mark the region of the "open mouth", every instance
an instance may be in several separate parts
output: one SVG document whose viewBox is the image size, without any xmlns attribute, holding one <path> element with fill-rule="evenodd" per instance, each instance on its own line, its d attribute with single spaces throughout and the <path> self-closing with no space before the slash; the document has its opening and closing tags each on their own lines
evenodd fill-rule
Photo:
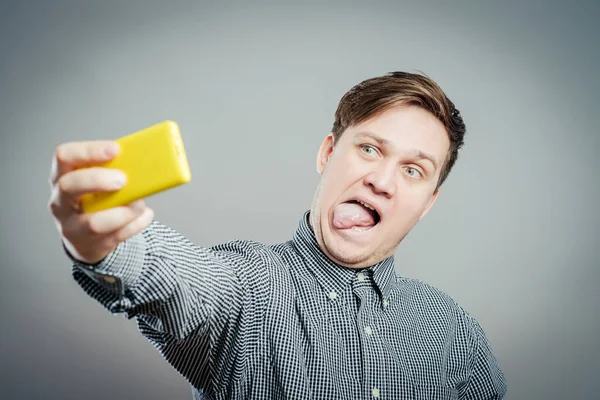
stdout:
<svg viewBox="0 0 600 400">
<path fill-rule="evenodd" d="M 340 204 L 335 207 L 333 217 L 333 224 L 335 228 L 344 230 L 351 229 L 356 232 L 365 231 L 371 229 L 381 221 L 381 218 L 379 214 L 373 206 L 360 200 L 354 199 Z"/>
<path fill-rule="evenodd" d="M 351 200 L 347 203 L 357 204 L 361 206 L 365 209 L 366 212 L 370 214 L 373 220 L 373 226 L 380 222 L 380 217 L 379 213 L 375 210 L 375 208 L 368 204 L 359 200 Z"/>
</svg>

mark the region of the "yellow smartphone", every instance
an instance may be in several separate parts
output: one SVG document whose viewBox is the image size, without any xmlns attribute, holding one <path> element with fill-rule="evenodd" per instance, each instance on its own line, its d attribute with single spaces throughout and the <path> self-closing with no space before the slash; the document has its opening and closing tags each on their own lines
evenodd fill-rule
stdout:
<svg viewBox="0 0 600 400">
<path fill-rule="evenodd" d="M 116 157 L 108 162 L 95 166 L 118 169 L 125 173 L 127 177 L 126 184 L 119 190 L 108 192 L 89 193 L 82 196 L 81 205 L 83 212 L 94 212 L 118 206 L 126 205 L 136 200 L 148 197 L 152 195 L 187 183 L 191 181 L 191 173 L 179 128 L 175 122 L 167 120 L 144 129 L 122 137 L 116 140 L 120 147 L 120 152 Z"/>
</svg>

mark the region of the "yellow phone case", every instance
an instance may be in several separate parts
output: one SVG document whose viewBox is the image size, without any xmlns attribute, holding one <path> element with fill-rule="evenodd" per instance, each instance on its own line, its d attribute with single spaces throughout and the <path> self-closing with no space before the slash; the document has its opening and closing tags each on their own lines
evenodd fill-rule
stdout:
<svg viewBox="0 0 600 400">
<path fill-rule="evenodd" d="M 179 128 L 175 122 L 167 120 L 147 128 L 117 139 L 116 141 L 120 146 L 120 152 L 113 160 L 97 166 L 118 169 L 126 173 L 127 179 L 125 186 L 118 190 L 110 192 L 87 193 L 81 199 L 81 205 L 84 212 L 94 212 L 114 207 L 128 204 L 132 202 L 175 187 L 190 182 L 191 178 L 191 173 Z"/>
</svg>

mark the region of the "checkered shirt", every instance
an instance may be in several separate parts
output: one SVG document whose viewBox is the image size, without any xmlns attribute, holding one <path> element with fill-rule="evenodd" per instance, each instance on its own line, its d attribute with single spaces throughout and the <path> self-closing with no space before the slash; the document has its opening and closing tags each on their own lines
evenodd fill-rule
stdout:
<svg viewBox="0 0 600 400">
<path fill-rule="evenodd" d="M 308 210 L 301 219 L 291 241 L 272 245 L 246 240 L 236 240 L 210 247 L 200 247 L 173 229 L 155 220 L 143 231 L 121 244 L 101 262 L 93 265 L 78 262 L 72 258 L 74 279 L 86 293 L 108 310 L 137 320 L 139 330 L 191 385 L 194 399 L 495 399 L 502 399 L 506 391 L 506 382 L 481 325 L 445 293 L 419 280 L 396 276 L 393 257 L 363 270 L 343 268 L 332 262 L 320 249 L 308 221 Z"/>
</svg>

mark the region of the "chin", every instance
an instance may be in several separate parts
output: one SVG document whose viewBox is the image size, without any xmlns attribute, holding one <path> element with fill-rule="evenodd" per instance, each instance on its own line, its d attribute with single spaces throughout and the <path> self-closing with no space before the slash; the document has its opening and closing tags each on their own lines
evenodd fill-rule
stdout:
<svg viewBox="0 0 600 400">
<path fill-rule="evenodd" d="M 383 250 L 379 247 L 381 239 L 390 236 L 385 231 L 385 227 L 378 223 L 371 228 L 363 230 L 343 229 L 338 229 L 333 226 L 333 209 L 326 213 L 319 212 L 315 207 L 311 213 L 311 225 L 316 223 L 317 229 L 313 226 L 318 244 L 324 253 L 333 261 L 340 265 L 351 268 L 363 268 L 371 266 L 388 257 Z"/>
<path fill-rule="evenodd" d="M 329 227 L 326 232 L 322 232 L 322 245 L 325 249 L 325 253 L 335 262 L 341 265 L 352 268 L 363 268 L 375 264 L 378 260 L 370 261 L 374 259 L 375 250 L 367 243 L 358 241 L 353 237 L 349 238 L 333 229 Z"/>
<path fill-rule="evenodd" d="M 406 234 L 396 243 L 380 243 L 381 238 L 388 238 L 393 233 L 385 231 L 385 226 L 378 224 L 368 230 L 356 232 L 345 230 L 338 230 L 326 221 L 321 221 L 322 225 L 323 223 L 321 232 L 320 245 L 325 248 L 325 253 L 335 262 L 341 265 L 351 268 L 366 268 L 374 265 L 392 256 L 394 252 Z"/>
</svg>

